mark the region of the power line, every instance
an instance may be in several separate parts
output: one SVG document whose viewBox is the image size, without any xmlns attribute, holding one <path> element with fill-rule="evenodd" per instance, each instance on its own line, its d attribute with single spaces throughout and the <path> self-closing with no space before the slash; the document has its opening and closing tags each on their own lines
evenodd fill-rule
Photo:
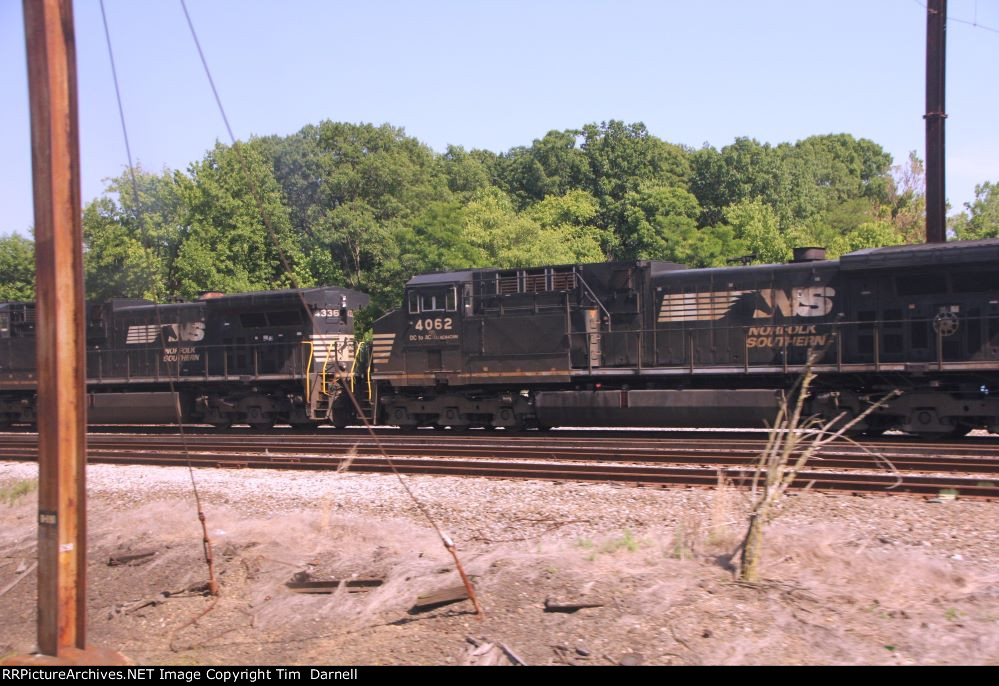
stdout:
<svg viewBox="0 0 999 686">
<path fill-rule="evenodd" d="M 407 495 L 437 533 L 444 547 L 451 555 L 479 618 L 484 616 L 474 589 L 466 575 L 454 542 L 444 531 L 424 503 L 411 489 L 394 462 L 388 454 L 365 416 L 361 407 L 338 366 L 334 366 L 334 378 L 340 382 L 343 391 L 352 403 L 357 414 Z M 243 169 L 250 191 L 256 202 L 264 225 L 275 247 L 282 266 L 294 287 L 298 288 L 298 281 L 285 255 L 264 205 L 262 196 L 245 158 L 237 143 L 224 109 L 187 8 L 185 0 L 180 0 L 190 31 L 232 144 L 232 148 Z M 298 294 L 304 311 L 308 311 L 308 307 L 301 289 Z"/>
<path fill-rule="evenodd" d="M 948 14 L 947 21 L 968 25 L 972 27 L 999 34 L 999 29 L 978 23 L 977 18 L 978 9 L 976 0 L 974 16 L 974 20 L 970 21 L 954 17 Z M 927 8 L 926 4 L 920 0 L 912 0 L 925 11 Z"/>
<path fill-rule="evenodd" d="M 133 188 L 136 211 L 138 213 L 140 200 L 137 182 L 129 140 L 119 84 L 105 9 L 104 0 L 100 0 L 100 7 L 110 62 L 122 130 L 129 167 L 129 171 Z"/>
</svg>

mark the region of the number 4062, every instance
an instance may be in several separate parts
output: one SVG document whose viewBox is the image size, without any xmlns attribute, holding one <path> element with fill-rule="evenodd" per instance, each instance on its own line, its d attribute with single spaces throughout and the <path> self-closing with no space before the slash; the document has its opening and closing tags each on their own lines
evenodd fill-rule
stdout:
<svg viewBox="0 0 999 686">
<path fill-rule="evenodd" d="M 415 329 L 419 331 L 448 330 L 452 330 L 453 326 L 453 319 L 449 317 L 445 318 L 440 318 L 417 320 L 415 324 Z"/>
</svg>

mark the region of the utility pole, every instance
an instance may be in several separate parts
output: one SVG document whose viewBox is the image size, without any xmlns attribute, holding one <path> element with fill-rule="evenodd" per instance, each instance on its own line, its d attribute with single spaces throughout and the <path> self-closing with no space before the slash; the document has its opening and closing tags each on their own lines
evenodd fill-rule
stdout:
<svg viewBox="0 0 999 686">
<path fill-rule="evenodd" d="M 38 519 L 38 646 L 42 654 L 59 657 L 69 649 L 85 649 L 86 590 L 85 389 L 84 318 L 80 176 L 75 48 L 71 0 L 23 0 L 28 65 L 35 223 L 37 311 L 36 338 L 37 363 L 39 484 Z"/>
<path fill-rule="evenodd" d="M 926 124 L 926 240 L 929 244 L 946 242 L 945 150 L 945 78 L 946 36 L 946 0 L 928 0 L 927 5 L 926 95 L 926 113 L 924 117 Z"/>
</svg>

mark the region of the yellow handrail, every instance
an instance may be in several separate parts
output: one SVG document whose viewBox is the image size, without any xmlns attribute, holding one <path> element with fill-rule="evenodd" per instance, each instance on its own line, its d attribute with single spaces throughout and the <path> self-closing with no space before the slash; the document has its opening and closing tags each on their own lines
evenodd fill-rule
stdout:
<svg viewBox="0 0 999 686">
<path fill-rule="evenodd" d="M 308 359 L 305 376 L 306 402 L 311 404 L 311 370 L 313 358 L 314 348 L 312 341 L 302 341 L 303 344 L 309 346 Z"/>
<path fill-rule="evenodd" d="M 355 390 L 355 371 L 358 357 L 356 345 L 355 343 L 355 349 L 351 367 L 350 372 L 350 386 L 351 394 L 353 394 Z"/>
<path fill-rule="evenodd" d="M 369 351 L 367 369 L 367 380 L 368 396 L 369 402 L 373 402 L 372 385 L 372 375 L 371 375 L 373 360 L 373 346 L 371 351 Z"/>
</svg>

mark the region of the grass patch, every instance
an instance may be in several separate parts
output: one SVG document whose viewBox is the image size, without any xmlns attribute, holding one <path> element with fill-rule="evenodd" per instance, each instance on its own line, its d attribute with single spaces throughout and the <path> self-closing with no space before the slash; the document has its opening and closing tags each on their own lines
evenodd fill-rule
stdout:
<svg viewBox="0 0 999 686">
<path fill-rule="evenodd" d="M 37 490 L 38 486 L 38 482 L 36 478 L 17 481 L 6 485 L 0 486 L 0 502 L 9 505 L 13 505 L 23 497 Z"/>
<path fill-rule="evenodd" d="M 629 552 L 635 552 L 639 546 L 639 541 L 634 536 L 630 530 L 625 530 L 620 537 L 609 540 L 602 545 L 601 552 L 609 554 L 612 554 L 620 550 L 626 550 Z"/>
</svg>

